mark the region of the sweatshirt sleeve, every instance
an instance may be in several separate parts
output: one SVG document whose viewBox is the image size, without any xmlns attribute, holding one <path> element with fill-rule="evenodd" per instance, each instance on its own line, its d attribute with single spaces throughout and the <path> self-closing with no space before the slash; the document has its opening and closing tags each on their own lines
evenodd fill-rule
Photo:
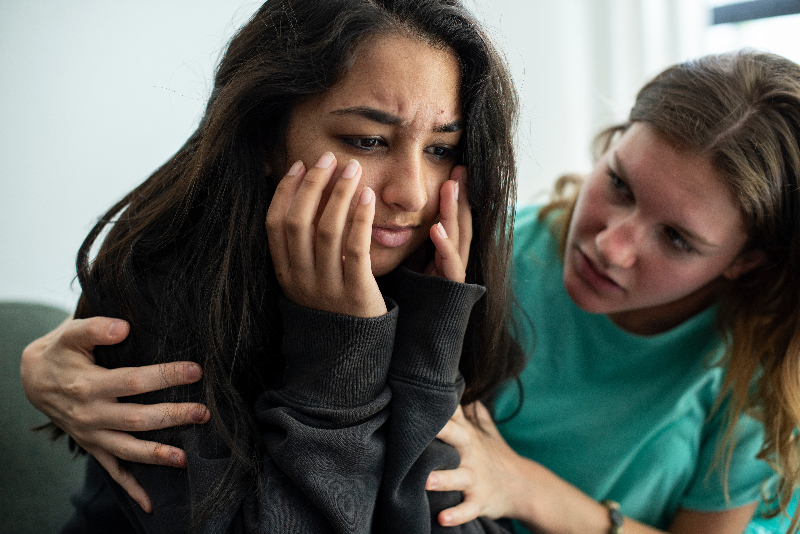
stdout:
<svg viewBox="0 0 800 534">
<path fill-rule="evenodd" d="M 280 303 L 284 321 L 283 355 L 287 363 L 281 388 L 267 389 L 256 401 L 255 412 L 264 452 L 260 459 L 261 470 L 256 485 L 226 497 L 226 507 L 202 526 L 201 532 L 228 533 L 274 532 L 371 533 L 374 510 L 381 479 L 385 454 L 385 425 L 391 393 L 386 383 L 394 338 L 398 308 L 388 300 L 389 312 L 381 317 L 364 319 L 311 310 L 285 301 Z M 186 469 L 130 463 L 130 470 L 151 497 L 154 513 L 146 515 L 98 465 L 77 500 L 78 512 L 64 532 L 98 532 L 126 517 L 131 533 L 184 532 L 198 511 L 197 505 L 229 468 L 230 452 L 211 423 L 142 433 L 138 437 L 183 448 L 188 456 Z M 135 400 L 148 403 L 172 401 L 174 393 L 161 390 Z M 200 400 L 197 389 L 190 400 Z"/>
<path fill-rule="evenodd" d="M 399 314 L 393 354 L 388 376 L 392 397 L 387 443 L 386 462 L 374 531 L 383 533 L 472 532 L 506 532 L 496 522 L 480 519 L 455 528 L 445 529 L 438 524 L 437 515 L 441 510 L 457 505 L 462 499 L 461 492 L 426 492 L 425 486 L 428 475 L 434 470 L 456 468 L 461 460 L 454 448 L 435 438 L 456 410 L 464 387 L 459 367 L 464 336 L 472 308 L 485 291 L 482 286 L 456 283 L 442 278 L 422 275 L 401 267 L 381 281 L 382 291 L 398 302 Z"/>
</svg>

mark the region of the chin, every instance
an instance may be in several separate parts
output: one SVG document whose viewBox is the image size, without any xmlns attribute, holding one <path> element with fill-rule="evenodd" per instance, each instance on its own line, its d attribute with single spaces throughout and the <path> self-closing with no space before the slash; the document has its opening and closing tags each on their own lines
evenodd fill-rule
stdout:
<svg viewBox="0 0 800 534">
<path fill-rule="evenodd" d="M 370 256 L 373 276 L 377 277 L 385 275 L 396 269 L 402 262 L 403 258 L 393 259 Z"/>
<path fill-rule="evenodd" d="M 608 305 L 590 291 L 577 276 L 570 277 L 565 273 L 563 280 L 564 288 L 567 294 L 575 305 L 582 310 L 588 313 L 599 314 L 606 314 L 610 312 Z"/>
</svg>

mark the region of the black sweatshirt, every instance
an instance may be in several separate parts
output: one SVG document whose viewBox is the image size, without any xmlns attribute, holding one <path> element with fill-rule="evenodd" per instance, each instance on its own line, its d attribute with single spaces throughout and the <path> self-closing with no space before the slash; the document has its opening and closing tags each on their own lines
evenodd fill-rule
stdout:
<svg viewBox="0 0 800 534">
<path fill-rule="evenodd" d="M 464 334 L 472 307 L 485 291 L 480 285 L 461 284 L 400 268 L 380 280 L 389 311 L 381 317 L 365 319 L 313 310 L 285 301 L 280 302 L 284 326 L 282 350 L 286 363 L 282 387 L 263 391 L 254 408 L 265 450 L 258 488 L 233 496 L 231 506 L 204 524 L 203 533 L 273 533 L 347 533 L 506 532 L 497 523 L 481 519 L 456 528 L 439 527 L 435 514 L 461 501 L 459 492 L 425 492 L 425 482 L 431 470 L 456 468 L 460 460 L 454 448 L 434 438 L 456 409 L 464 386 L 458 368 Z M 145 514 L 92 458 L 88 463 L 85 486 L 72 497 L 77 512 L 61 532 L 132 532 L 143 533 L 184 532 L 196 505 L 228 466 L 227 450 L 210 424 L 141 433 L 139 437 L 184 448 L 187 458 L 186 469 L 130 463 L 130 470 L 151 497 L 154 513 Z"/>
</svg>

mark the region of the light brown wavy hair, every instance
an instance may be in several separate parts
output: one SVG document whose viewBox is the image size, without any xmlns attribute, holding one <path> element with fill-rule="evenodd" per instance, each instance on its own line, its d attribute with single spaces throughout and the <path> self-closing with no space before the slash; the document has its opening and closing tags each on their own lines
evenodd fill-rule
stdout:
<svg viewBox="0 0 800 534">
<path fill-rule="evenodd" d="M 800 424 L 800 66 L 778 55 L 750 50 L 732 53 L 708 56 L 668 68 L 640 90 L 627 122 L 603 130 L 595 139 L 595 156 L 599 156 L 634 122 L 645 123 L 679 151 L 689 151 L 710 158 L 718 175 L 737 199 L 749 235 L 745 250 L 762 250 L 768 260 L 761 266 L 731 282 L 721 299 L 716 323 L 728 345 L 722 361 L 717 362 L 726 372 L 717 407 L 727 401 L 725 416 L 725 438 L 718 451 L 718 460 L 728 467 L 735 442 L 735 427 L 744 412 L 764 422 L 765 440 L 758 457 L 769 463 L 779 476 L 777 486 L 763 495 L 773 516 L 786 509 L 800 478 L 800 451 L 796 429 Z M 560 210 L 553 224 L 561 239 L 562 253 L 581 179 L 573 174 L 558 180 L 553 200 L 542 212 L 541 217 Z M 800 514 L 795 513 L 789 531 L 798 532 Z"/>
</svg>

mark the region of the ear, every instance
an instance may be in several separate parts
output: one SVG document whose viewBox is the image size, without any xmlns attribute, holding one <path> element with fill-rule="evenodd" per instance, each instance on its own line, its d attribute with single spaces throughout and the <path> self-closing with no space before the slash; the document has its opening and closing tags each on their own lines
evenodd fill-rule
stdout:
<svg viewBox="0 0 800 534">
<path fill-rule="evenodd" d="M 722 276 L 729 280 L 735 280 L 743 275 L 764 264 L 767 260 L 767 256 L 765 252 L 759 249 L 752 249 L 740 254 L 729 267 L 724 270 Z"/>
</svg>

